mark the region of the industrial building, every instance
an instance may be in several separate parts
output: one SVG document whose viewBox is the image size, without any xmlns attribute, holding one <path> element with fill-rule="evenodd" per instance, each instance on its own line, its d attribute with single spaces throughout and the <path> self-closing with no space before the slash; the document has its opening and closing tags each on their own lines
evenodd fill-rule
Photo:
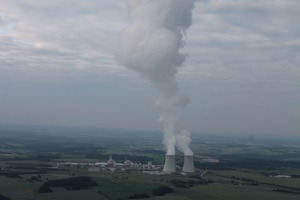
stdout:
<svg viewBox="0 0 300 200">
<path fill-rule="evenodd" d="M 163 175 L 176 173 L 186 175 L 186 174 L 195 173 L 194 160 L 193 156 L 188 155 L 184 156 L 184 163 L 182 168 L 176 165 L 175 155 L 165 155 L 165 165 L 155 165 L 151 162 L 144 164 L 136 163 L 129 160 L 124 161 L 123 163 L 115 162 L 111 155 L 107 162 L 84 163 L 72 162 L 68 162 L 58 163 L 55 165 L 59 168 L 77 167 L 87 169 L 87 171 L 92 172 L 121 172 L 132 171 L 132 170 L 141 172 L 145 174 Z"/>
</svg>

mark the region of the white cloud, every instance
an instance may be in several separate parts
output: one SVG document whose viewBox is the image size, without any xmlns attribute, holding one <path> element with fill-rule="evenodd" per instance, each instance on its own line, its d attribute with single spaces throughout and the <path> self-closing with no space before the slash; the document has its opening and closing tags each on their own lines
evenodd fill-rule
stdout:
<svg viewBox="0 0 300 200">
<path fill-rule="evenodd" d="M 181 70 L 185 73 L 214 76 L 229 81 L 234 78 L 244 82 L 256 80 L 260 82 L 268 82 L 268 79 L 277 79 L 278 82 L 283 82 L 292 77 L 294 84 L 299 84 L 300 77 L 300 73 L 295 74 L 298 68 L 299 58 L 299 42 L 300 28 L 296 27 L 295 23 L 300 17 L 300 2 L 296 1 L 277 1 L 258 0 L 250 1 L 242 0 L 238 1 L 232 0 L 212 0 L 210 1 L 199 1 L 194 12 L 194 24 L 188 34 L 188 45 L 186 51 L 189 52 L 188 67 Z M 282 73 L 290 75 L 285 77 L 280 76 Z"/>
<path fill-rule="evenodd" d="M 200 100 L 204 98 L 203 106 L 208 106 L 211 116 L 221 116 L 214 123 L 226 120 L 224 116 L 231 112 L 233 117 L 239 119 L 240 110 L 250 113 L 253 119 L 265 121 L 259 116 L 261 104 L 274 109 L 270 115 L 282 114 L 281 119 L 285 118 L 282 126 L 274 126 L 273 130 L 288 127 L 292 115 L 291 125 L 293 131 L 300 127 L 295 122 L 300 115 L 298 107 L 300 80 L 300 27 L 298 26 L 300 17 L 300 0 L 199 0 L 194 11 L 193 25 L 187 32 L 187 46 L 182 50 L 189 54 L 184 67 L 180 69 L 178 76 L 184 88 L 192 87 L 191 111 L 193 118 L 187 118 L 192 122 L 199 117 L 204 120 L 203 124 L 196 122 L 190 127 L 200 130 L 202 125 L 205 129 L 205 117 L 194 99 Z M 125 1 L 97 0 L 82 1 L 81 0 L 0 0 L 0 79 L 22 79 L 26 78 L 53 80 L 68 77 L 85 79 L 91 75 L 102 76 L 119 76 L 131 78 L 133 73 L 118 64 L 114 59 L 118 48 L 120 31 L 130 23 L 129 14 Z M 222 114 L 211 111 L 223 95 L 228 97 L 227 107 L 220 108 Z M 240 98 L 249 109 L 233 106 Z M 278 124 L 275 118 L 272 122 L 271 118 L 261 130 L 268 129 L 267 125 Z M 234 129 L 235 124 L 227 123 L 225 126 Z M 249 95 L 246 97 L 228 98 L 245 94 Z M 267 112 L 260 115 L 267 118 Z M 213 130 L 210 126 L 206 126 L 207 130 Z M 255 103 L 247 103 L 248 99 Z M 289 112 L 294 109 L 293 115 Z"/>
<path fill-rule="evenodd" d="M 125 69 L 117 64 L 114 56 L 118 47 L 119 33 L 129 22 L 128 11 L 124 1 L 94 0 L 88 1 L 72 0 L 60 0 L 28 1 L 14 0 L 8 1 L 0 0 L 1 5 L 0 12 L 0 49 L 2 53 L 0 58 L 1 70 L 22 71 L 39 71 L 58 70 L 74 70 L 81 69 L 103 71 L 107 73 L 126 73 Z M 274 67 L 280 69 L 283 61 L 290 66 L 284 70 L 296 67 L 299 57 L 299 29 L 296 22 L 300 17 L 299 11 L 300 2 L 291 0 L 287 1 L 277 0 L 256 0 L 252 1 L 242 0 L 238 1 L 232 0 L 211 0 L 209 1 L 198 1 L 194 13 L 194 24 L 187 34 L 188 45 L 184 51 L 190 53 L 186 67 L 181 69 L 182 74 L 208 74 L 216 76 L 222 72 L 222 76 L 232 76 L 232 70 L 239 67 L 243 69 L 255 64 L 260 72 L 265 69 L 265 73 Z M 243 77 L 246 71 L 238 70 L 237 76 Z M 230 70 L 224 75 L 222 69 Z"/>
<path fill-rule="evenodd" d="M 66 0 L 60 1 L 47 0 L 43 1 L 1 1 L 0 16 L 1 16 L 0 51 L 5 53 L 0 54 L 0 71 L 9 70 L 17 72 L 21 71 L 46 73 L 50 70 L 57 70 L 57 72 L 68 69 L 72 71 L 85 69 L 98 71 L 103 69 L 103 73 L 111 71 L 115 73 L 116 65 L 114 55 L 118 45 L 118 34 L 128 21 L 127 17 L 124 2 L 118 1 L 75 1 Z M 5 28 L 2 24 L 6 24 Z"/>
</svg>

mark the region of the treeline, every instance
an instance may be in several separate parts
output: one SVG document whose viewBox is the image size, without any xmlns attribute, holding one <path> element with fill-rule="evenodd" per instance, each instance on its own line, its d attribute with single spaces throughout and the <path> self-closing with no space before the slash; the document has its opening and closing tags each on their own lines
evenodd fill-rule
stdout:
<svg viewBox="0 0 300 200">
<path fill-rule="evenodd" d="M 167 186 L 163 186 L 152 190 L 152 194 L 155 196 L 164 196 L 166 194 L 170 193 L 174 193 L 174 190 L 171 188 Z"/>
<path fill-rule="evenodd" d="M 292 194 L 296 194 L 300 195 L 300 192 L 288 190 L 280 189 L 274 189 L 273 191 L 277 192 L 288 193 Z"/>
<path fill-rule="evenodd" d="M 45 171 L 22 171 L 24 172 L 20 171 L 16 172 L 10 171 L 3 171 L 1 172 L 0 170 L 0 176 L 3 175 L 1 176 L 5 176 L 9 178 L 21 178 L 20 174 L 21 175 L 32 174 L 44 174 L 47 172 Z"/>
<path fill-rule="evenodd" d="M 170 193 L 173 193 L 174 191 L 173 189 L 167 186 L 163 186 L 158 188 L 153 189 L 151 193 L 153 197 L 154 196 L 163 196 Z M 121 198 L 117 200 L 137 199 L 144 199 L 151 198 L 151 195 L 144 193 L 142 194 L 135 194 L 130 196 L 126 198 Z"/>
<path fill-rule="evenodd" d="M 0 161 L 24 161 L 35 160 L 43 162 L 47 162 L 50 161 L 54 159 L 58 159 L 62 156 L 59 154 L 37 154 L 35 155 L 29 155 L 25 157 L 14 157 L 0 158 Z"/>
<path fill-rule="evenodd" d="M 149 195 L 144 193 L 142 194 L 135 194 L 131 196 L 128 197 L 128 199 L 137 199 L 148 198 L 152 197 Z"/>
<path fill-rule="evenodd" d="M 195 167 L 203 169 L 220 170 L 233 170 L 241 168 L 247 169 L 264 170 L 281 170 L 286 167 L 300 168 L 300 162 L 286 161 L 270 160 L 252 159 L 248 159 L 243 158 L 239 159 L 230 159 L 232 160 L 226 159 L 222 159 L 221 162 L 215 163 L 200 163 L 200 161 L 197 161 L 194 163 Z"/>
<path fill-rule="evenodd" d="M 236 180 L 242 181 L 247 183 L 247 185 L 257 186 L 259 183 L 258 181 L 252 179 L 241 177 L 236 176 L 232 176 L 229 178 Z M 238 185 L 239 185 L 239 182 L 236 182 L 232 181 L 233 184 Z M 225 177 L 227 176 L 222 176 Z"/>
<path fill-rule="evenodd" d="M 262 172 L 261 174 L 265 176 L 276 176 L 281 175 L 275 172 Z M 300 178 L 300 175 L 298 174 L 291 174 L 291 176 L 290 174 L 291 178 Z"/>
<path fill-rule="evenodd" d="M 165 186 L 164 186 L 157 188 L 153 189 L 151 193 L 153 197 L 154 196 L 163 196 L 170 193 L 174 193 L 174 191 L 171 187 Z M 130 196 L 126 198 L 121 198 L 117 200 L 137 199 L 151 198 L 151 195 L 144 193 L 140 194 L 135 194 Z"/>
<path fill-rule="evenodd" d="M 289 193 L 300 194 L 300 189 L 295 187 L 291 187 L 277 184 L 274 183 L 260 182 L 256 180 L 248 178 L 235 176 L 231 176 L 217 175 L 221 177 L 233 179 L 231 182 L 230 180 L 230 182 L 235 185 L 249 185 L 253 186 L 264 185 L 275 187 L 282 188 L 280 189 L 274 189 L 273 191 Z M 225 181 L 219 181 L 218 182 L 222 183 Z M 235 180 L 238 180 L 236 181 L 232 181 Z"/>
<path fill-rule="evenodd" d="M 296 174 L 292 174 L 291 177 L 292 178 L 300 178 L 300 175 Z"/>
<path fill-rule="evenodd" d="M 118 154 L 112 154 L 112 158 L 117 161 L 124 162 L 122 161 L 128 160 L 136 162 L 141 162 L 139 163 L 145 164 L 150 161 L 153 161 L 154 159 L 152 157 L 136 155 L 132 155 Z M 91 153 L 89 153 L 85 155 L 86 158 L 93 159 L 104 160 L 108 160 L 111 154 L 103 154 L 95 152 Z"/>
<path fill-rule="evenodd" d="M 206 185 L 210 183 L 214 183 L 213 182 L 212 180 L 190 180 L 186 181 L 180 180 L 172 180 L 169 182 L 175 186 L 175 187 L 180 188 L 187 188 L 192 187 L 196 185 Z"/>
<path fill-rule="evenodd" d="M 15 172 L 11 172 L 5 171 L 7 172 L 0 172 L 0 175 L 5 176 L 9 178 L 21 178 L 20 175 L 20 173 Z"/>
<path fill-rule="evenodd" d="M 96 186 L 98 185 L 96 181 L 93 180 L 89 177 L 82 176 L 80 177 L 74 177 L 66 179 L 50 180 L 46 182 L 40 187 L 39 192 L 42 193 L 52 192 L 51 187 L 62 187 L 68 190 L 80 190 L 85 189 Z"/>
</svg>

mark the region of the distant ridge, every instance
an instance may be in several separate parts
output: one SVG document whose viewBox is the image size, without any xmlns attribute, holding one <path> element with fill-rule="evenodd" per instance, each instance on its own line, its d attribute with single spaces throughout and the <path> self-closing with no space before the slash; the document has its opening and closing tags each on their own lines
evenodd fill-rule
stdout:
<svg viewBox="0 0 300 200">
<path fill-rule="evenodd" d="M 0 124 L 0 136 L 2 132 L 6 132 L 21 133 L 19 134 L 26 133 L 35 134 L 68 135 L 97 135 L 113 137 L 134 137 L 139 136 L 141 137 L 151 135 L 155 138 L 161 138 L 161 131 L 153 130 L 145 130 L 129 129 L 113 128 L 91 127 L 86 126 L 52 125 L 44 125 L 24 124 Z"/>
<path fill-rule="evenodd" d="M 107 130 L 119 131 L 142 132 L 149 133 L 147 132 L 153 133 L 157 133 L 161 134 L 161 131 L 159 130 L 135 129 L 125 128 L 118 128 L 100 127 L 90 126 L 70 125 L 57 125 L 37 124 L 6 124 L 0 123 L 0 129 L 17 130 L 34 131 L 36 130 L 40 132 L 40 131 L 52 129 L 55 130 L 64 130 L 62 131 L 71 130 L 88 130 L 92 131 Z"/>
</svg>

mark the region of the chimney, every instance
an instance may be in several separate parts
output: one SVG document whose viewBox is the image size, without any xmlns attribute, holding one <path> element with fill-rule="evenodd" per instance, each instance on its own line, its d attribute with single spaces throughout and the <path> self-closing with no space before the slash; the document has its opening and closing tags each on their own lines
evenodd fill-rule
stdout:
<svg viewBox="0 0 300 200">
<path fill-rule="evenodd" d="M 165 160 L 165 164 L 163 170 L 163 172 L 170 173 L 176 172 L 175 156 L 176 155 L 166 155 Z"/>
<path fill-rule="evenodd" d="M 194 165 L 193 156 L 189 156 L 185 155 L 184 160 L 184 164 L 182 170 L 182 172 L 189 173 L 193 173 L 195 172 Z"/>
</svg>

